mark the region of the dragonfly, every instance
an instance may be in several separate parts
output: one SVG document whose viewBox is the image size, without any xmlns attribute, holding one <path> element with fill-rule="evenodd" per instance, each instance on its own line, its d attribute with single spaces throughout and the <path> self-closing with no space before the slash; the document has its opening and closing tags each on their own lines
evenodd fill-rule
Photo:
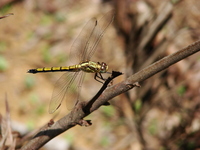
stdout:
<svg viewBox="0 0 200 150">
<path fill-rule="evenodd" d="M 103 36 L 103 35 L 108 27 L 112 22 L 114 18 L 114 14 L 113 11 L 109 11 L 99 20 L 93 18 L 89 20 L 83 28 L 80 33 L 76 39 L 73 43 L 71 48 L 69 58 L 74 64 L 70 66 L 52 67 L 48 67 L 33 69 L 28 70 L 28 73 L 33 73 L 33 74 L 37 73 L 50 72 L 66 72 L 56 81 L 51 100 L 49 106 L 49 113 L 54 113 L 61 105 L 64 99 L 67 99 L 67 106 L 69 102 L 68 108 L 72 109 L 80 100 L 79 99 L 82 84 L 84 79 L 85 73 L 94 73 L 94 79 L 98 81 L 103 83 L 104 79 L 101 74 L 104 73 L 108 73 L 108 65 L 104 62 L 96 62 L 90 60 L 96 50 L 99 43 Z M 70 93 L 74 93 L 75 90 L 75 100 L 71 100 Z"/>
</svg>

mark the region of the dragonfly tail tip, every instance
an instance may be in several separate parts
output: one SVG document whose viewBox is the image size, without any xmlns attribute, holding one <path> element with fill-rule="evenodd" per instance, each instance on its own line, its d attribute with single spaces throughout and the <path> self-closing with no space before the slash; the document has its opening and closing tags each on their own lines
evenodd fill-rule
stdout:
<svg viewBox="0 0 200 150">
<path fill-rule="evenodd" d="M 35 69 L 31 69 L 26 72 L 28 73 L 37 73 L 37 70 Z"/>
</svg>

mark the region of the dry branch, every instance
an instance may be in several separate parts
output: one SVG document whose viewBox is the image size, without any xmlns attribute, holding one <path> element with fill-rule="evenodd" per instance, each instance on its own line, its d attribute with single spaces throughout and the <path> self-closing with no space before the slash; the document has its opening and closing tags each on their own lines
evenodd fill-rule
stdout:
<svg viewBox="0 0 200 150">
<path fill-rule="evenodd" d="M 88 105 L 81 103 L 69 114 L 64 117 L 55 123 L 51 122 L 52 123 L 45 126 L 47 127 L 42 128 L 38 134 L 26 145 L 22 148 L 22 150 L 26 150 L 31 148 L 33 150 L 38 149 L 41 147 L 50 140 L 56 136 L 62 133 L 78 124 L 81 125 L 88 125 L 91 123 L 88 121 L 83 120 L 83 118 L 100 107 L 111 99 L 131 89 L 135 86 L 137 86 L 137 83 L 145 80 L 149 78 L 155 74 L 165 69 L 183 59 L 191 55 L 200 51 L 200 40 L 179 51 L 171 55 L 165 57 L 142 70 L 126 79 L 126 80 L 108 88 L 99 96 L 98 94 L 98 98 L 88 107 Z M 103 86 L 108 86 L 106 85 L 107 84 L 111 81 L 108 81 L 108 83 L 106 83 Z M 86 109 L 88 111 L 82 111 Z M 112 80 L 114 77 L 110 79 Z M 106 87 L 101 87 L 104 88 Z"/>
</svg>

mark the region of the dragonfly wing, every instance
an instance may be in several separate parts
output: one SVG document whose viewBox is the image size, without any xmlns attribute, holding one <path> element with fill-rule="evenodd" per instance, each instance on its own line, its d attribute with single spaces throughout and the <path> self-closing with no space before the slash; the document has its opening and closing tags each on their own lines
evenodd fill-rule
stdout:
<svg viewBox="0 0 200 150">
<path fill-rule="evenodd" d="M 88 42 L 90 39 L 97 22 L 98 21 L 94 18 L 90 20 L 89 20 L 83 28 L 78 36 L 75 40 L 73 44 L 72 45 L 70 52 L 70 58 L 71 62 L 75 63 L 73 64 L 79 63 L 84 60 L 83 59 L 84 55 L 86 55 L 87 50 L 88 46 Z"/>
<path fill-rule="evenodd" d="M 71 94 L 75 95 L 73 97 L 74 100 L 73 103 L 70 104 L 70 105 L 67 103 L 68 106 L 66 107 L 71 110 L 75 105 L 78 101 L 82 101 L 79 99 L 82 87 L 82 84 L 85 76 L 85 72 L 82 71 L 79 73 L 78 74 L 71 87 L 69 92 L 73 92 L 72 93 L 68 93 L 69 95 L 73 95 Z M 71 99 L 73 98 L 69 98 L 69 100 Z"/>
<path fill-rule="evenodd" d="M 108 27 L 112 22 L 114 18 L 114 14 L 113 10 L 108 12 L 101 18 L 101 19 L 97 21 L 97 24 L 93 30 L 92 31 L 94 32 L 92 32 L 88 42 L 87 41 L 88 45 L 87 47 L 86 45 L 87 51 L 83 59 L 86 60 L 90 60 L 90 59 L 93 55 L 96 50 L 96 48 L 103 36 L 103 35 Z"/>
<path fill-rule="evenodd" d="M 81 85 L 83 78 L 83 73 L 81 72 L 68 72 L 64 74 L 57 80 L 57 81 L 55 85 L 54 89 L 50 103 L 49 108 L 49 113 L 54 113 L 60 106 L 62 102 L 66 97 L 67 99 L 67 104 L 69 109 L 73 108 L 73 107 L 77 100 L 79 96 L 80 83 Z M 67 94 L 67 98 L 66 96 Z"/>
<path fill-rule="evenodd" d="M 68 110 L 72 110 L 75 105 L 80 101 L 79 97 L 81 92 L 82 83 L 85 75 L 85 72 L 82 71 L 80 72 L 76 75 L 76 77 L 71 85 L 69 90 L 67 92 L 67 96 L 66 98 L 67 102 L 67 106 Z"/>
<path fill-rule="evenodd" d="M 112 11 L 110 11 L 107 13 L 98 21 L 94 18 L 88 21 L 72 45 L 70 53 L 70 58 L 72 62 L 76 63 L 80 63 L 81 61 L 90 60 L 90 59 L 94 53 L 98 44 L 100 41 L 105 31 L 109 25 L 110 25 L 114 18 L 114 12 Z"/>
</svg>

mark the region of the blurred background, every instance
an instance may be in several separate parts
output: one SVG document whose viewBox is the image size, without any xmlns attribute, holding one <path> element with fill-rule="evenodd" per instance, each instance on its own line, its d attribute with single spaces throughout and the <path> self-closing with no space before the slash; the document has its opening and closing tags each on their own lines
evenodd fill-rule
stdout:
<svg viewBox="0 0 200 150">
<path fill-rule="evenodd" d="M 0 2 L 0 17 L 9 13 L 14 13 L 14 15 L 0 20 L 0 88 L 1 142 L 5 137 L 7 139 L 5 144 L 0 143 L 2 145 L 10 147 L 15 144 L 9 138 L 11 134 L 5 136 L 4 132 L 8 130 L 8 117 L 6 111 L 5 100 L 6 98 L 9 104 L 13 139 L 17 139 L 16 144 L 19 148 L 24 141 L 20 141 L 25 135 L 48 123 L 51 118 L 55 117 L 55 121 L 59 119 L 68 113 L 66 106 L 68 102 L 63 102 L 62 105 L 56 113 L 52 114 L 48 113 L 49 104 L 55 83 L 63 73 L 54 73 L 26 74 L 27 70 L 40 67 L 65 66 L 69 65 L 69 58 L 70 48 L 73 42 L 87 21 L 93 17 L 100 18 L 107 12 L 113 9 L 115 12 L 115 20 L 106 31 L 102 39 L 92 60 L 108 63 L 109 71 L 115 70 L 125 73 L 114 80 L 114 84 L 124 80 L 128 77 L 156 61 L 181 49 L 199 39 L 200 35 L 200 30 L 199 26 L 200 22 L 200 1 L 192 0 L 164 0 L 160 1 L 156 0 L 42 0 L 5 0 Z M 141 88 L 135 88 L 126 93 L 122 94 L 111 100 L 111 106 L 103 106 L 86 118 L 92 120 L 92 126 L 88 127 L 83 127 L 77 126 L 57 137 L 44 146 L 42 149 L 53 150 L 89 150 L 96 149 L 130 150 L 165 149 L 200 150 L 200 55 L 198 53 L 185 59 L 141 83 Z M 93 79 L 93 75 L 86 75 L 81 93 L 81 99 L 86 100 L 90 99 L 99 89 L 101 85 Z"/>
</svg>

